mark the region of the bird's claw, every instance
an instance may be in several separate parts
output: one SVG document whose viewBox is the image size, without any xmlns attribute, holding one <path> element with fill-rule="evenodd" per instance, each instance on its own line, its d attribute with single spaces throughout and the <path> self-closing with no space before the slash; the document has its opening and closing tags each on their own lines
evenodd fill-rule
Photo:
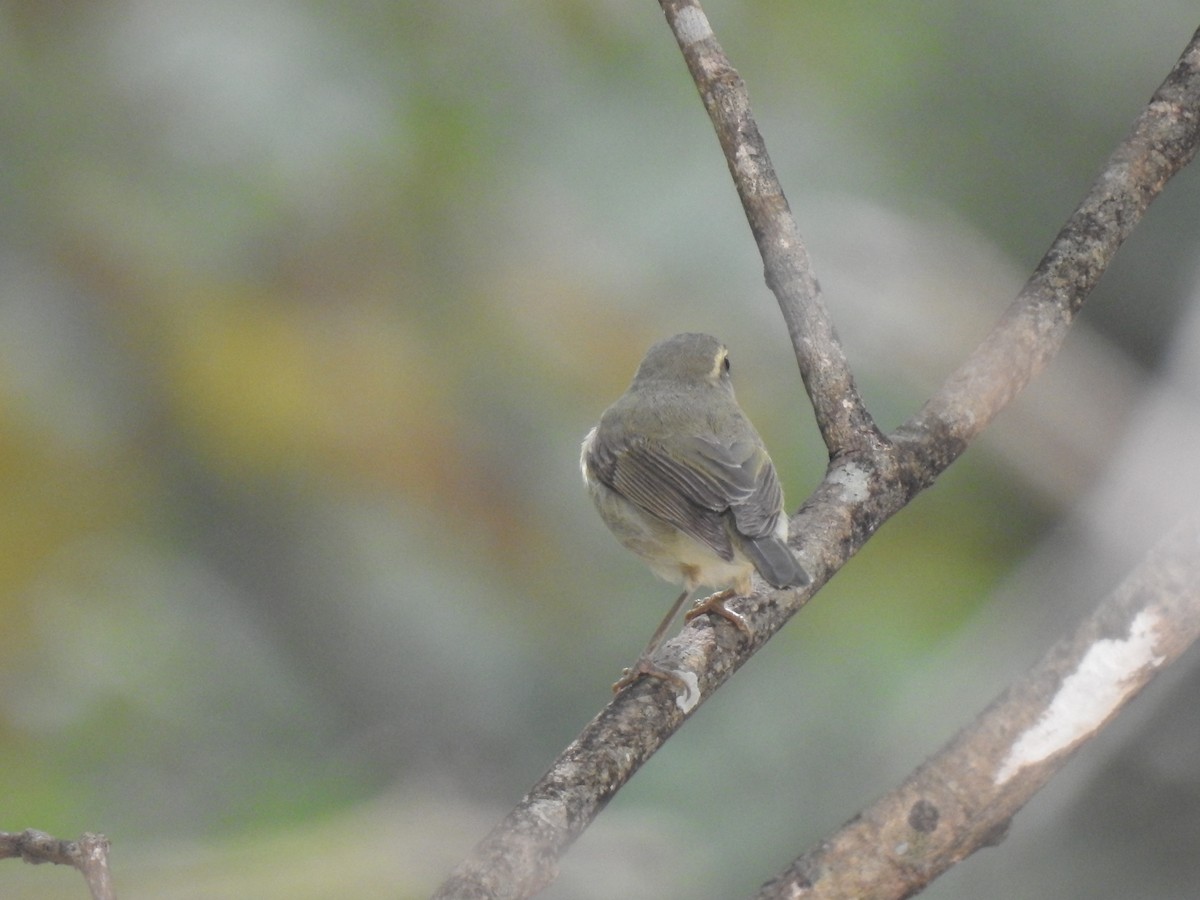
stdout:
<svg viewBox="0 0 1200 900">
<path fill-rule="evenodd" d="M 708 614 L 717 614 L 729 622 L 746 636 L 751 637 L 753 633 L 744 616 L 728 608 L 724 603 L 736 595 L 732 589 L 726 589 L 701 600 L 685 613 L 685 620 L 689 621 L 701 615 Z"/>
<path fill-rule="evenodd" d="M 643 676 L 647 676 L 663 680 L 675 687 L 678 692 L 687 693 L 690 689 L 687 683 L 677 673 L 662 668 L 646 657 L 640 657 L 633 666 L 623 670 L 622 675 L 612 686 L 613 693 L 617 693 L 637 681 Z"/>
<path fill-rule="evenodd" d="M 643 656 L 630 668 L 624 670 L 622 676 L 612 687 L 615 693 L 632 684 L 643 676 L 653 677 L 665 682 L 676 690 L 675 704 L 684 715 L 691 712 L 699 703 L 702 697 L 700 686 L 696 675 L 690 671 L 676 672 L 661 668 L 647 657 Z"/>
</svg>

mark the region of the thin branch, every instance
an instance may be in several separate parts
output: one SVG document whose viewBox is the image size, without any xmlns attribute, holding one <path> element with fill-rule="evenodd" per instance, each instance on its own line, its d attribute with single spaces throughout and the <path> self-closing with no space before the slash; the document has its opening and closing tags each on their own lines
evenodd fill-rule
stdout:
<svg viewBox="0 0 1200 900">
<path fill-rule="evenodd" d="M 853 897 L 879 899 L 909 897 L 975 850 L 995 843 L 1006 832 L 1009 821 L 1055 773 L 1161 671 L 1200 638 L 1200 519 L 1194 518 L 1178 526 L 1072 634 L 1056 643 L 1035 666 L 997 698 L 976 720 L 896 788 L 761 888 L 755 900 L 830 900 Z"/>
<path fill-rule="evenodd" d="M 0 858 L 20 858 L 31 864 L 49 863 L 72 866 L 82 873 L 94 900 L 115 900 L 116 896 L 108 863 L 109 842 L 103 834 L 85 833 L 77 840 L 69 841 L 57 839 L 46 833 L 32 829 L 18 833 L 0 832 Z"/>
<path fill-rule="evenodd" d="M 881 437 L 861 398 L 842 347 L 821 297 L 821 291 L 803 240 L 754 119 L 744 83 L 723 52 L 701 7 L 691 0 L 659 0 L 714 127 L 763 261 L 766 283 L 775 294 L 792 341 L 801 375 L 813 406 L 816 421 L 831 458 L 879 444 Z"/>
<path fill-rule="evenodd" d="M 770 226 L 754 225 L 773 287 L 788 284 L 781 306 L 793 332 L 816 320 L 816 335 L 794 337 L 798 357 L 834 458 L 824 480 L 791 522 L 791 533 L 804 541 L 799 553 L 813 583 L 803 590 L 768 591 L 736 602 L 753 633 L 748 640 L 728 625 L 698 619 L 662 647 L 656 661 L 696 687 L 694 692 L 677 698 L 665 681 L 647 678 L 621 693 L 592 720 L 532 789 L 438 890 L 436 898 L 528 897 L 555 878 L 558 859 L 611 798 L 693 711 L 760 647 L 896 512 L 937 477 L 1058 350 L 1068 325 L 1116 251 L 1171 176 L 1192 160 L 1200 137 L 1200 31 L 1134 126 L 1025 288 L 983 344 L 913 419 L 887 441 L 861 440 L 874 432 L 857 397 L 835 393 L 851 381 L 821 305 L 801 243 L 785 223 L 791 220 L 750 114 L 744 86 L 722 56 L 697 4 L 661 0 L 691 66 L 718 59 L 720 107 L 732 110 L 740 134 L 755 136 L 750 165 L 738 162 L 739 141 L 721 141 L 730 157 L 730 170 L 750 213 L 760 198 L 777 213 Z M 715 102 L 704 93 L 710 81 L 697 79 L 707 107 Z"/>
</svg>

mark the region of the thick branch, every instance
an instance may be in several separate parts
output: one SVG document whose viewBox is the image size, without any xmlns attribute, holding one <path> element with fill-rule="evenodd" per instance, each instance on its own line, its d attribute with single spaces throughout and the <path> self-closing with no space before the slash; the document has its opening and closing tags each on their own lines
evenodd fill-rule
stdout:
<svg viewBox="0 0 1200 900">
<path fill-rule="evenodd" d="M 1190 519 L 1162 541 L 1073 634 L 1054 645 L 1037 665 L 993 702 L 984 713 L 896 789 L 849 822 L 843 829 L 791 864 L 756 895 L 756 900 L 870 898 L 874 900 L 909 897 L 971 852 L 995 842 L 1006 830 L 1009 821 L 1070 757 L 1161 671 L 1200 637 L 1200 519 Z"/>
<path fill-rule="evenodd" d="M 771 591 L 737 602 L 754 635 L 745 640 L 731 627 L 698 619 L 662 648 L 656 661 L 697 688 L 678 698 L 664 681 L 647 678 L 621 693 L 592 721 L 532 789 L 439 890 L 435 898 L 528 897 L 554 879 L 557 857 L 577 838 L 610 798 L 706 698 L 761 646 L 894 514 L 941 473 L 1059 349 L 1066 329 L 1119 246 L 1172 175 L 1193 158 L 1200 135 L 1200 31 L 1145 110 L 1020 295 L 982 345 L 891 442 L 876 441 L 819 298 L 803 249 L 750 114 L 744 86 L 720 53 L 706 20 L 696 3 L 662 1 L 708 107 L 730 111 L 738 135 L 754 137 L 749 141 L 721 139 L 749 216 L 762 205 L 775 208 L 766 225 L 752 218 L 772 286 L 784 292 L 780 300 L 821 425 L 834 458 L 823 482 L 791 522 L 791 533 L 803 539 L 799 554 L 813 581 L 804 591 Z"/>
</svg>

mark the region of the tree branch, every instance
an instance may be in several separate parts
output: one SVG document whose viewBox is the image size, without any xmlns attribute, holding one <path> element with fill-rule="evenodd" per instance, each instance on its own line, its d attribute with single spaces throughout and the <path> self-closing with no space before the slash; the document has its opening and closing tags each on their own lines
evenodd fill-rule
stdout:
<svg viewBox="0 0 1200 900">
<path fill-rule="evenodd" d="M 700 5 L 690 0 L 659 0 L 691 73 L 719 140 L 762 259 L 767 285 L 775 294 L 792 341 L 801 375 L 814 409 L 816 421 L 831 457 L 879 445 L 880 435 L 863 402 L 827 310 L 804 243 L 754 119 L 744 83 L 723 52 Z"/>
<path fill-rule="evenodd" d="M 1200 637 L 1200 518 L 1192 518 L 1179 526 L 1143 559 L 1122 585 L 1103 601 L 1073 634 L 1054 645 L 1045 656 L 934 757 L 925 762 L 907 780 L 762 887 L 755 900 L 831 900 L 850 897 L 880 899 L 909 897 L 973 851 L 995 843 L 1005 834 L 1009 821 L 1068 760 L 1162 670 Z"/>
<path fill-rule="evenodd" d="M 109 841 L 102 834 L 84 833 L 78 840 L 72 841 L 59 840 L 43 832 L 31 829 L 18 833 L 0 832 L 0 859 L 18 857 L 31 864 L 49 863 L 72 866 L 82 873 L 94 900 L 115 900 L 116 896 L 108 864 Z"/>
<path fill-rule="evenodd" d="M 914 418 L 888 439 L 879 439 L 861 403 L 824 308 L 803 247 L 750 112 L 744 86 L 722 54 L 697 3 L 661 0 L 710 113 L 718 122 L 723 148 L 764 257 L 768 282 L 776 291 L 832 460 L 823 482 L 791 521 L 791 533 L 804 542 L 798 553 L 813 582 L 806 589 L 760 592 L 735 602 L 754 632 L 748 639 L 726 624 L 697 619 L 661 649 L 656 661 L 696 688 L 679 697 L 660 679 L 645 679 L 621 693 L 591 721 L 522 800 L 437 891 L 436 898 L 528 897 L 555 878 L 558 859 L 619 789 L 703 701 L 780 628 L 894 514 L 937 477 L 1056 353 L 1071 321 L 1119 246 L 1169 179 L 1193 158 L 1200 138 L 1200 31 L 1134 125 L 1012 306 L 983 343 Z"/>
<path fill-rule="evenodd" d="M 935 448 L 957 455 L 1044 367 L 1057 352 L 1075 316 L 1120 246 L 1170 179 L 1194 158 L 1200 138 L 1200 34 L 1198 30 L 1173 69 L 1139 115 L 1126 139 L 1116 148 L 1089 192 L 1053 242 L 1026 285 L 985 340 L 909 422 L 896 434 L 920 453 Z M 925 470 L 934 476 L 947 466 L 939 454 L 928 460 Z"/>
</svg>

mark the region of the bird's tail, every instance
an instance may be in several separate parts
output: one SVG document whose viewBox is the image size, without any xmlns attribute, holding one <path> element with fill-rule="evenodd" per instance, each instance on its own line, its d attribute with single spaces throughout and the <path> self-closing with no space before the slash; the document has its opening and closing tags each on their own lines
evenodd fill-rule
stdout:
<svg viewBox="0 0 1200 900">
<path fill-rule="evenodd" d="M 760 575 L 775 588 L 799 587 L 809 583 L 810 578 L 801 566 L 788 546 L 780 539 L 772 536 L 758 539 L 742 539 L 741 548 L 747 557 L 755 566 Z"/>
</svg>

